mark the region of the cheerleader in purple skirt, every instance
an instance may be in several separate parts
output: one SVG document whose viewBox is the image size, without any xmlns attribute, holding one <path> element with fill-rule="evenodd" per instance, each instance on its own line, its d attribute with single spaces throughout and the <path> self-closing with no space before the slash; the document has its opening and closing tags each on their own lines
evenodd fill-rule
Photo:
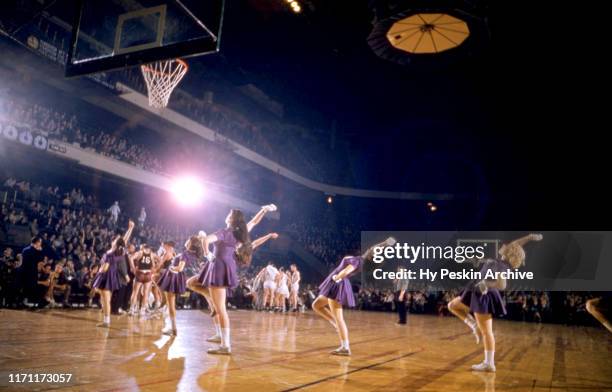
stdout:
<svg viewBox="0 0 612 392">
<path fill-rule="evenodd" d="M 312 306 L 314 311 L 326 320 L 331 323 L 339 335 L 341 346 L 330 353 L 335 355 L 350 356 L 349 338 L 347 326 L 343 316 L 343 306 L 355 307 L 355 300 L 351 284 L 349 278 L 357 273 L 365 262 L 371 262 L 374 256 L 374 248 L 390 246 L 395 244 L 395 239 L 391 237 L 383 242 L 376 244 L 371 247 L 361 256 L 345 256 L 340 263 L 328 276 L 319 287 L 319 294 Z"/>
<path fill-rule="evenodd" d="M 460 295 L 449 302 L 448 309 L 470 327 L 478 344 L 482 335 L 484 346 L 484 362 L 472 366 L 472 370 L 479 371 L 495 372 L 494 354 L 495 350 L 495 340 L 492 327 L 494 315 L 501 316 L 506 314 L 505 304 L 500 292 L 506 288 L 506 280 L 500 277 L 496 280 L 482 280 L 471 285 L 462 291 Z M 502 246 L 499 250 L 499 260 L 487 260 L 483 265 L 480 272 L 484 277 L 488 271 L 501 272 L 510 269 L 516 269 L 524 265 L 525 257 L 523 246 L 530 241 L 539 241 L 543 238 L 541 234 L 530 234 Z"/>
<path fill-rule="evenodd" d="M 166 327 L 161 331 L 164 335 L 177 336 L 176 317 L 176 296 L 183 294 L 186 290 L 186 278 L 184 268 L 192 266 L 196 266 L 204 258 L 203 238 L 196 236 L 192 236 L 186 244 L 186 251 L 177 256 L 172 260 L 171 264 L 162 275 L 159 282 L 159 288 L 164 294 L 168 310 L 169 319 L 166 320 Z"/>
<path fill-rule="evenodd" d="M 206 339 L 207 342 L 217 343 L 221 343 L 221 328 L 219 322 L 219 318 L 216 312 L 215 312 L 209 287 L 204 287 L 200 281 L 200 278 L 206 276 L 207 272 L 214 260 L 214 254 L 208 251 L 208 245 L 206 241 L 206 233 L 200 230 L 200 235 L 204 243 L 205 260 L 198 274 L 191 277 L 187 280 L 187 288 L 203 296 L 208 304 L 208 308 L 211 310 L 211 314 L 215 331 L 214 335 Z M 270 239 L 276 239 L 279 235 L 276 233 L 271 233 L 258 238 L 252 242 L 252 247 L 253 251 Z"/>
<path fill-rule="evenodd" d="M 123 236 L 117 235 L 113 242 L 110 250 L 102 257 L 98 273 L 94 279 L 92 286 L 97 290 L 100 295 L 100 301 L 102 306 L 103 316 L 103 322 L 97 325 L 99 327 L 109 328 L 110 324 L 111 300 L 112 292 L 119 289 L 123 285 L 129 283 L 130 278 L 127 272 L 127 256 L 126 247 L 134 227 L 134 222 L 130 220 L 127 232 Z"/>
<path fill-rule="evenodd" d="M 214 243 L 214 261 L 202 270 L 197 281 L 203 288 L 208 289 L 214 312 L 214 317 L 217 317 L 220 331 L 220 347 L 216 349 L 209 349 L 208 353 L 212 354 L 231 355 L 229 319 L 226 308 L 227 289 L 235 289 L 238 285 L 237 264 L 248 266 L 251 262 L 253 247 L 249 233 L 255 225 L 259 223 L 267 212 L 276 211 L 276 206 L 272 204 L 263 207 L 253 219 L 247 223 L 242 211 L 233 208 L 226 218 L 226 228 L 218 231 L 213 234 L 206 236 L 206 243 Z"/>
</svg>

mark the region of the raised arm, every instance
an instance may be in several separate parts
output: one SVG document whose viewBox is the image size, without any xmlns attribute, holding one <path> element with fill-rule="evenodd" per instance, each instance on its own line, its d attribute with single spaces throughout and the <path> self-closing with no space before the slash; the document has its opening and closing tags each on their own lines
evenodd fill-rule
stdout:
<svg viewBox="0 0 612 392">
<path fill-rule="evenodd" d="M 252 246 L 253 250 L 262 245 L 267 241 L 270 239 L 276 239 L 280 236 L 276 233 L 270 233 L 268 234 L 258 238 L 253 241 L 252 242 Z"/>
<path fill-rule="evenodd" d="M 128 224 L 128 228 L 126 232 L 123 237 L 123 239 L 126 245 L 126 247 L 128 243 L 133 231 L 135 225 L 133 221 L 130 219 Z"/>
<path fill-rule="evenodd" d="M 368 249 L 362 256 L 365 259 L 371 259 L 375 248 L 383 247 L 392 246 L 397 242 L 394 237 L 390 237 L 386 239 L 386 240 L 379 243 L 375 244 L 369 248 Z"/>
<path fill-rule="evenodd" d="M 533 233 L 526 236 L 517 239 L 513 241 L 508 245 L 510 245 L 517 244 L 515 245 L 523 246 L 527 243 L 533 241 L 541 241 L 543 238 L 542 234 L 535 234 Z"/>
<path fill-rule="evenodd" d="M 250 232 L 253 228 L 255 226 L 260 223 L 263 218 L 267 212 L 272 212 L 277 210 L 277 209 L 276 205 L 272 204 L 262 206 L 260 210 L 247 224 L 247 230 Z"/>
</svg>

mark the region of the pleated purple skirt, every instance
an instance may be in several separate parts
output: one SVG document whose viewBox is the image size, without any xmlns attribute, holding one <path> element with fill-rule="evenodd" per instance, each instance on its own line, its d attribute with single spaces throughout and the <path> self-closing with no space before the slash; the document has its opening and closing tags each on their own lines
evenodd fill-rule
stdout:
<svg viewBox="0 0 612 392">
<path fill-rule="evenodd" d="M 115 268 L 110 267 L 107 271 L 103 272 L 99 272 L 94 279 L 93 283 L 93 287 L 98 289 L 114 291 L 118 290 L 121 286 L 119 271 Z"/>
<path fill-rule="evenodd" d="M 505 303 L 500 293 L 497 289 L 489 289 L 487 293 L 483 295 L 478 291 L 472 288 L 467 288 L 461 294 L 461 300 L 465 305 L 469 307 L 471 312 L 483 314 L 491 314 L 495 316 L 504 316 L 506 313 Z"/>
<path fill-rule="evenodd" d="M 161 277 L 159 282 L 159 286 L 160 290 L 176 294 L 183 294 L 186 290 L 186 279 L 184 271 L 178 272 L 172 272 L 168 268 Z"/>
<path fill-rule="evenodd" d="M 200 284 L 203 284 L 204 282 L 205 277 L 208 272 L 209 268 L 210 270 L 211 262 L 209 261 L 207 259 L 201 267 L 200 271 L 199 271 L 197 279 Z"/>
<path fill-rule="evenodd" d="M 328 276 L 319 287 L 319 295 L 332 299 L 344 306 L 355 307 L 355 299 L 351 284 L 349 279 L 345 278 L 338 283 L 334 282 L 331 278 L 331 276 Z"/>
<path fill-rule="evenodd" d="M 198 280 L 205 287 L 225 287 L 231 289 L 237 288 L 238 284 L 237 268 L 235 260 L 225 260 L 222 258 L 216 258 L 213 262 L 207 263 L 210 265 L 203 267 Z"/>
</svg>

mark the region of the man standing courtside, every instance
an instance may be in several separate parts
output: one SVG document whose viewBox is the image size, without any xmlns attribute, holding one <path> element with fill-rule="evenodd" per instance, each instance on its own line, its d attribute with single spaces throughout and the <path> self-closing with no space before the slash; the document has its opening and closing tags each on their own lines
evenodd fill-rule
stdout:
<svg viewBox="0 0 612 392">
<path fill-rule="evenodd" d="M 22 286 L 25 304 L 33 303 L 36 299 L 37 283 L 37 263 L 43 260 L 42 243 L 42 238 L 35 236 L 32 240 L 30 245 L 23 249 L 22 254 L 22 265 L 21 270 Z"/>
</svg>

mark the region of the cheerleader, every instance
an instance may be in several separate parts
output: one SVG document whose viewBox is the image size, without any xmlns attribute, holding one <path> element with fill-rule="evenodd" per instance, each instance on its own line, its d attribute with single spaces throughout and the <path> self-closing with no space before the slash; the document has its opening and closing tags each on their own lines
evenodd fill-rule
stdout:
<svg viewBox="0 0 612 392">
<path fill-rule="evenodd" d="M 154 296 L 155 302 L 154 310 L 157 315 L 161 314 L 161 309 L 164 298 L 163 294 L 159 288 L 159 282 L 161 277 L 169 266 L 176 255 L 175 248 L 175 241 L 166 241 L 162 243 L 157 252 L 158 260 L 159 262 L 154 266 L 152 274 L 152 285 L 151 289 Z"/>
<path fill-rule="evenodd" d="M 135 253 L 130 259 L 130 266 L 135 277 L 130 303 L 131 303 L 130 315 L 139 315 L 143 318 L 148 307 L 149 295 L 151 291 L 153 268 L 160 263 L 158 256 L 152 252 L 150 246 L 146 244 L 141 246 L 141 250 Z M 139 294 L 142 293 L 140 300 L 139 299 Z"/>
<path fill-rule="evenodd" d="M 126 266 L 125 262 L 127 258 L 126 247 L 134 227 L 134 222 L 130 220 L 128 225 L 128 229 L 124 236 L 117 235 L 113 242 L 110 250 L 101 258 L 101 265 L 93 283 L 93 287 L 99 292 L 103 313 L 103 322 L 96 325 L 99 327 L 110 328 L 111 299 L 112 292 L 118 290 L 122 284 L 121 279 L 125 279 L 125 284 L 129 283 L 129 277 L 127 271 L 121 270 Z"/>
<path fill-rule="evenodd" d="M 207 236 L 204 231 L 200 231 L 198 236 L 201 240 L 203 245 L 204 261 L 200 268 L 200 272 L 197 274 L 189 278 L 186 283 L 188 289 L 203 296 L 206 300 L 215 329 L 215 334 L 205 340 L 209 342 L 218 343 L 221 341 L 221 332 L 218 318 L 214 310 L 210 290 L 202 286 L 202 285 L 199 281 L 199 277 L 207 272 L 214 259 L 214 254 L 210 252 L 207 240 Z"/>
<path fill-rule="evenodd" d="M 279 272 L 277 277 L 276 302 L 276 311 L 282 312 L 286 312 L 286 301 L 289 297 L 288 278 L 287 274 L 283 267 L 280 267 Z"/>
<path fill-rule="evenodd" d="M 494 315 L 500 316 L 506 314 L 505 305 L 500 292 L 506 288 L 506 280 L 501 277 L 495 281 L 482 280 L 471 285 L 449 303 L 448 308 L 452 313 L 463 321 L 472 331 L 478 344 L 482 335 L 484 346 L 484 361 L 472 366 L 472 370 L 494 372 L 496 371 L 494 360 L 495 342 L 492 326 Z M 516 269 L 524 265 L 525 257 L 523 246 L 530 241 L 539 241 L 543 238 L 541 234 L 530 234 L 502 246 L 499 250 L 499 260 L 486 260 L 480 272 L 483 277 L 490 271 L 501 272 L 510 269 Z"/>
<path fill-rule="evenodd" d="M 339 336 L 341 344 L 339 348 L 331 352 L 332 355 L 336 355 L 347 356 L 351 355 L 349 343 L 348 329 L 343 317 L 343 306 L 355 307 L 355 299 L 349 278 L 358 272 L 364 262 L 372 262 L 374 255 L 374 249 L 380 247 L 392 246 L 396 242 L 394 238 L 390 237 L 386 240 L 371 247 L 361 256 L 345 256 L 340 263 L 328 276 L 319 287 L 319 294 L 312 306 L 314 311 L 330 323 L 336 330 Z"/>
<path fill-rule="evenodd" d="M 192 291 L 202 295 L 205 299 L 210 310 L 213 323 L 216 334 L 206 339 L 207 342 L 216 343 L 221 343 L 221 332 L 220 321 L 218 316 L 214 309 L 211 293 L 209 287 L 204 287 L 199 280 L 201 276 L 205 276 L 212 263 L 214 263 L 214 254 L 209 252 L 206 233 L 200 230 L 200 236 L 202 239 L 204 246 L 205 260 L 198 275 L 193 276 L 187 280 L 187 287 Z M 276 233 L 270 233 L 253 241 L 252 246 L 253 251 L 270 239 L 277 239 L 279 235 Z"/>
<path fill-rule="evenodd" d="M 196 236 L 192 236 L 186 244 L 186 251 L 173 259 L 171 264 L 160 278 L 159 287 L 164 294 L 167 307 L 169 320 L 166 318 L 166 327 L 161 331 L 164 335 L 177 336 L 176 315 L 176 296 L 183 294 L 186 290 L 186 279 L 184 269 L 190 266 L 196 265 L 204 258 L 204 253 L 203 238 Z"/>
<path fill-rule="evenodd" d="M 243 212 L 232 208 L 226 219 L 226 227 L 206 237 L 207 243 L 214 243 L 214 262 L 209 264 L 209 267 L 203 270 L 198 280 L 203 287 L 209 289 L 213 307 L 219 322 L 219 326 L 221 333 L 221 343 L 219 348 L 209 349 L 207 353 L 227 355 L 231 355 L 230 326 L 229 319 L 226 308 L 226 301 L 227 289 L 233 289 L 238 286 L 237 269 L 237 264 L 248 266 L 251 262 L 253 249 L 249 233 L 252 228 L 261 220 L 266 212 L 276 210 L 276 205 L 263 206 L 261 211 L 247 224 Z"/>
<path fill-rule="evenodd" d="M 298 269 L 296 264 L 290 264 L 290 280 L 291 284 L 290 289 L 290 304 L 292 312 L 298 312 L 298 302 L 299 288 L 299 284 L 301 280 L 301 275 Z"/>
</svg>

